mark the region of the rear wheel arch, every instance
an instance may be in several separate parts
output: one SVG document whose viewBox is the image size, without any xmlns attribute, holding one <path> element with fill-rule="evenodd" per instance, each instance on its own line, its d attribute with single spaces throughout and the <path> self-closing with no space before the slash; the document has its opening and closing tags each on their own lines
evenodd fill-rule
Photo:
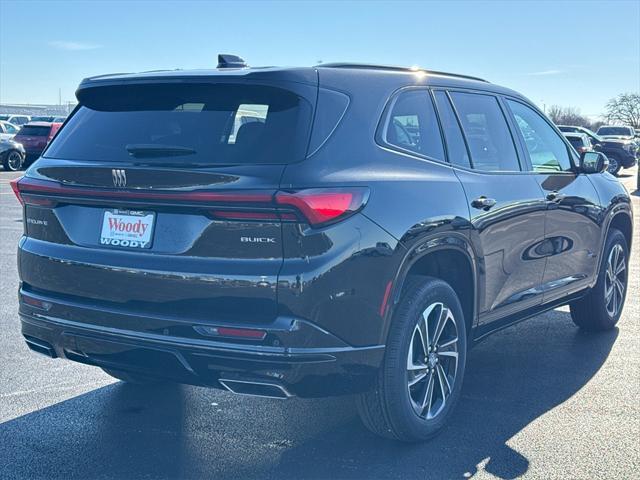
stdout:
<svg viewBox="0 0 640 480">
<path fill-rule="evenodd" d="M 629 251 L 631 251 L 632 239 L 633 235 L 632 233 L 633 227 L 632 220 L 630 214 L 626 211 L 620 211 L 615 214 L 610 221 L 605 235 L 605 241 L 609 232 L 613 229 L 619 230 L 624 236 L 626 240 Z M 603 243 L 603 249 L 605 248 L 604 241 Z"/>
<path fill-rule="evenodd" d="M 384 334 L 386 339 L 395 308 L 399 302 L 408 279 L 417 276 L 426 276 L 440 279 L 448 283 L 458 295 L 462 307 L 468 335 L 474 325 L 477 309 L 477 269 L 473 250 L 466 240 L 456 236 L 457 237 L 443 237 L 422 242 L 414 247 L 405 257 L 394 283 L 390 304 L 385 320 Z"/>
</svg>

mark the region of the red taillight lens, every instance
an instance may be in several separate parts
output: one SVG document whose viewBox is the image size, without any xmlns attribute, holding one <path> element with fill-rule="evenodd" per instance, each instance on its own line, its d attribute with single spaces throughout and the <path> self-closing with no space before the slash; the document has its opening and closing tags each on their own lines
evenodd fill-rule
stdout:
<svg viewBox="0 0 640 480">
<path fill-rule="evenodd" d="M 20 193 L 18 183 L 22 178 L 23 177 L 19 177 L 10 181 L 10 185 L 14 193 L 21 204 L 22 205 L 24 205 L 24 202 Z"/>
<path fill-rule="evenodd" d="M 359 187 L 348 188 L 306 189 L 293 192 L 276 192 L 276 204 L 294 207 L 300 211 L 311 225 L 316 226 L 342 219 L 362 208 L 368 199 L 368 189 Z"/>
</svg>

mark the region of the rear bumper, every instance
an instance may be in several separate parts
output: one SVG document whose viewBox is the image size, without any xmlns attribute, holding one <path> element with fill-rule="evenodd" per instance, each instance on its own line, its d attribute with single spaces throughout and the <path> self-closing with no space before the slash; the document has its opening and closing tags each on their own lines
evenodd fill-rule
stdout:
<svg viewBox="0 0 640 480">
<path fill-rule="evenodd" d="M 49 356 L 112 369 L 135 372 L 182 383 L 225 389 L 220 379 L 242 382 L 256 382 L 279 386 L 289 394 L 304 397 L 319 397 L 364 392 L 372 387 L 384 353 L 384 345 L 363 347 L 341 346 L 326 346 L 327 339 L 320 339 L 307 327 L 309 341 L 298 347 L 265 345 L 181 337 L 164 334 L 161 329 L 156 333 L 146 332 L 88 324 L 66 318 L 57 317 L 20 301 L 20 314 L 23 335 L 31 349 Z M 288 319 L 282 319 L 274 324 L 290 323 L 292 329 L 306 330 Z M 271 333 L 287 339 L 280 328 Z M 122 316 L 122 325 L 130 324 L 132 319 Z"/>
</svg>

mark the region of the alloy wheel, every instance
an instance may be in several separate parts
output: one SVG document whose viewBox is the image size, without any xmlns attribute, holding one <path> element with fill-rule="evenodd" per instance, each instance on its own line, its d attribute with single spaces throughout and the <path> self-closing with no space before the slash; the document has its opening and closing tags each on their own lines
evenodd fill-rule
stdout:
<svg viewBox="0 0 640 480">
<path fill-rule="evenodd" d="M 607 169 L 609 173 L 615 175 L 618 169 L 618 160 L 613 157 L 609 157 L 609 165 Z"/>
<path fill-rule="evenodd" d="M 411 403 L 416 414 L 422 418 L 429 420 L 441 413 L 453 391 L 458 367 L 458 332 L 456 322 L 450 309 L 442 303 L 433 303 L 426 308 L 417 323 L 412 334 L 407 359 L 407 387 Z"/>
<path fill-rule="evenodd" d="M 605 275 L 605 287 L 604 291 L 606 308 L 609 315 L 613 317 L 617 315 L 622 307 L 624 300 L 624 295 L 626 283 L 626 262 L 624 250 L 618 242 L 613 247 L 609 253 Z"/>
<path fill-rule="evenodd" d="M 22 156 L 19 152 L 15 151 L 13 151 L 8 154 L 7 160 L 7 164 L 9 167 L 10 171 L 15 171 L 19 170 L 22 166 L 22 162 L 23 162 Z"/>
</svg>

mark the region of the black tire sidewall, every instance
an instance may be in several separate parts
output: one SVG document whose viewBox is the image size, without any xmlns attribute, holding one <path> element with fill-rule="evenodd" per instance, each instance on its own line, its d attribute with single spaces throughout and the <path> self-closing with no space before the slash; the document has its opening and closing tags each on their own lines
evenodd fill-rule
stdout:
<svg viewBox="0 0 640 480">
<path fill-rule="evenodd" d="M 19 151 L 15 150 L 10 150 L 12 151 L 7 152 L 4 158 L 3 162 L 3 166 L 6 171 L 10 171 L 14 172 L 22 170 L 24 168 L 25 158 L 21 155 Z M 19 168 L 15 169 L 14 169 L 10 167 L 9 158 L 13 153 L 16 153 L 21 156 L 21 162 Z"/>
<path fill-rule="evenodd" d="M 592 294 L 597 296 L 597 308 L 602 311 L 596 313 L 600 318 L 604 320 L 602 328 L 612 328 L 618 321 L 622 313 L 628 289 L 628 282 L 629 254 L 626 239 L 622 233 L 616 229 L 612 229 L 607 236 L 605 247 L 601 261 L 598 279 Z M 616 244 L 620 244 L 624 252 L 626 265 L 625 269 L 626 273 L 626 278 L 622 305 L 617 313 L 614 317 L 610 316 L 606 308 L 606 303 L 604 299 L 606 270 L 608 262 L 609 255 L 611 251 Z"/>
<path fill-rule="evenodd" d="M 390 342 L 400 342 L 395 355 L 385 357 L 384 375 L 385 381 L 385 401 L 395 430 L 401 432 L 404 439 L 423 440 L 432 437 L 445 425 L 459 398 L 464 376 L 467 349 L 466 328 L 462 309 L 458 297 L 450 286 L 442 280 L 423 276 L 423 281 L 417 283 L 407 291 L 395 315 L 389 337 Z M 426 420 L 418 417 L 412 406 L 407 389 L 406 364 L 410 340 L 415 326 L 421 317 L 423 311 L 434 302 L 442 302 L 452 311 L 458 330 L 458 369 L 453 390 L 444 409 L 434 419 Z"/>
</svg>

